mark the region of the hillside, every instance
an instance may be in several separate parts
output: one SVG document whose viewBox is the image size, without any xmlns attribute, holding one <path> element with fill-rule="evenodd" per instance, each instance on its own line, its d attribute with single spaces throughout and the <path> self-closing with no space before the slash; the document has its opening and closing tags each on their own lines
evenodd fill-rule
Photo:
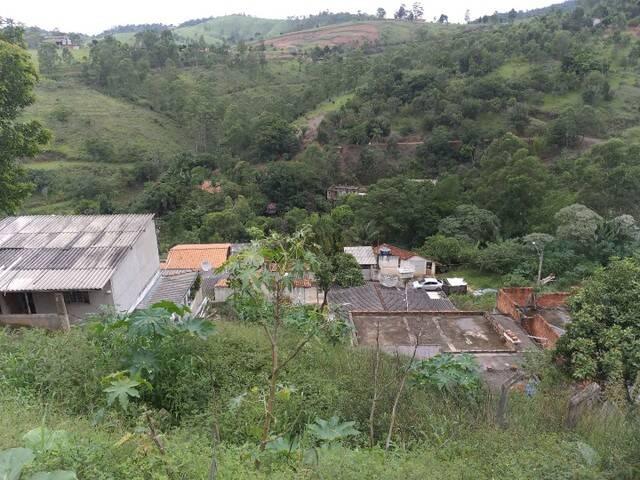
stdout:
<svg viewBox="0 0 640 480">
<path fill-rule="evenodd" d="M 367 43 L 399 43 L 411 41 L 415 36 L 417 30 L 427 28 L 422 25 L 410 22 L 376 21 L 374 22 L 359 22 L 334 25 L 288 33 L 265 40 L 267 46 L 280 50 L 303 50 L 315 47 L 331 47 L 363 45 Z"/>
<path fill-rule="evenodd" d="M 25 119 L 37 119 L 53 132 L 53 139 L 43 156 L 48 158 L 55 157 L 61 160 L 78 160 L 87 158 L 87 140 L 100 139 L 117 151 L 118 161 L 127 163 L 129 152 L 142 150 L 149 153 L 170 156 L 192 148 L 189 139 L 174 121 L 164 116 L 121 99 L 111 97 L 88 87 L 73 79 L 67 79 L 63 81 L 47 80 L 41 81 L 36 91 L 36 103 L 25 111 Z M 38 156 L 33 164 L 37 169 Z"/>
<path fill-rule="evenodd" d="M 248 42 L 271 39 L 288 33 L 319 28 L 330 25 L 344 24 L 353 21 L 361 21 L 372 20 L 371 16 L 346 13 L 338 13 L 323 12 L 305 17 L 282 19 L 271 19 L 254 17 L 249 15 L 238 14 L 188 21 L 178 26 L 163 26 L 170 30 L 181 40 L 198 40 L 202 38 L 205 42 L 213 44 L 229 43 L 234 44 L 241 41 Z M 143 25 L 132 25 L 113 28 L 99 36 L 103 37 L 108 34 L 124 42 L 131 42 L 136 33 L 146 29 L 158 31 L 162 29 L 160 25 L 150 25 L 148 29 Z"/>
</svg>

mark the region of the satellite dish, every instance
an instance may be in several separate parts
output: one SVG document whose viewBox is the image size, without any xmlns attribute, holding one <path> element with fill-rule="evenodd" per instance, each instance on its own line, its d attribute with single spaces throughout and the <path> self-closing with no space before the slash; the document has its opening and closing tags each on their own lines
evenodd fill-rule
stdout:
<svg viewBox="0 0 640 480">
<path fill-rule="evenodd" d="M 380 277 L 380 282 L 384 287 L 393 288 L 397 286 L 399 282 L 398 276 L 386 274 L 381 274 Z"/>
<path fill-rule="evenodd" d="M 210 263 L 206 260 L 204 260 L 201 264 L 201 269 L 205 272 L 210 272 L 212 269 L 212 267 Z"/>
</svg>

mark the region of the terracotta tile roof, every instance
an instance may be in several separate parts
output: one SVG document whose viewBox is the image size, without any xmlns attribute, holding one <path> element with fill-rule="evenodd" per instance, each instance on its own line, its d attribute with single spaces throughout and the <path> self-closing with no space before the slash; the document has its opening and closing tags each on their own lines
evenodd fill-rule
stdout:
<svg viewBox="0 0 640 480">
<path fill-rule="evenodd" d="M 300 279 L 295 279 L 293 283 L 295 288 L 312 288 L 315 284 L 311 279 L 307 278 L 304 278 Z"/>
<path fill-rule="evenodd" d="M 378 246 L 374 247 L 374 252 L 377 256 L 379 254 L 380 248 L 385 247 L 389 249 L 392 255 L 400 258 L 403 260 L 409 260 L 407 259 L 417 256 L 421 256 L 414 252 L 400 248 L 390 244 L 385 243 Z"/>
<path fill-rule="evenodd" d="M 200 190 L 210 193 L 218 193 L 222 192 L 222 188 L 220 184 L 218 183 L 214 184 L 209 180 L 205 180 L 199 185 Z"/>
<path fill-rule="evenodd" d="M 227 260 L 229 255 L 231 244 L 226 243 L 222 244 L 191 244 L 177 245 L 170 249 L 165 263 L 163 269 L 183 269 L 200 270 L 203 262 L 207 261 L 211 264 L 212 268 L 218 268 Z"/>
</svg>

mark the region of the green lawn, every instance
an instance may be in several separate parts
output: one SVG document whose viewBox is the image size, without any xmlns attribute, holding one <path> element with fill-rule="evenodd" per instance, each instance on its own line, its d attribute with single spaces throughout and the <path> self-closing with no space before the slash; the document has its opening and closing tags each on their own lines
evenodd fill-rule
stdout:
<svg viewBox="0 0 640 480">
<path fill-rule="evenodd" d="M 453 268 L 441 276 L 444 277 L 461 277 L 465 279 L 471 290 L 487 288 L 500 288 L 502 285 L 502 280 L 500 275 L 483 272 L 470 268 Z"/>
</svg>

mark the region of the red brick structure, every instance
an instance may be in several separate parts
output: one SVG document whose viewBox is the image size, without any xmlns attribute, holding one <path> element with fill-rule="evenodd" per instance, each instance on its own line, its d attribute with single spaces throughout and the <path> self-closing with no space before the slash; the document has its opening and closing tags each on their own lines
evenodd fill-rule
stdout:
<svg viewBox="0 0 640 480">
<path fill-rule="evenodd" d="M 561 334 L 558 328 L 554 328 L 543 316 L 545 310 L 563 308 L 570 293 L 564 292 L 548 293 L 536 295 L 534 289 L 529 287 L 509 288 L 499 289 L 496 306 L 501 313 L 510 317 L 518 323 L 545 348 L 553 348 Z"/>
</svg>

